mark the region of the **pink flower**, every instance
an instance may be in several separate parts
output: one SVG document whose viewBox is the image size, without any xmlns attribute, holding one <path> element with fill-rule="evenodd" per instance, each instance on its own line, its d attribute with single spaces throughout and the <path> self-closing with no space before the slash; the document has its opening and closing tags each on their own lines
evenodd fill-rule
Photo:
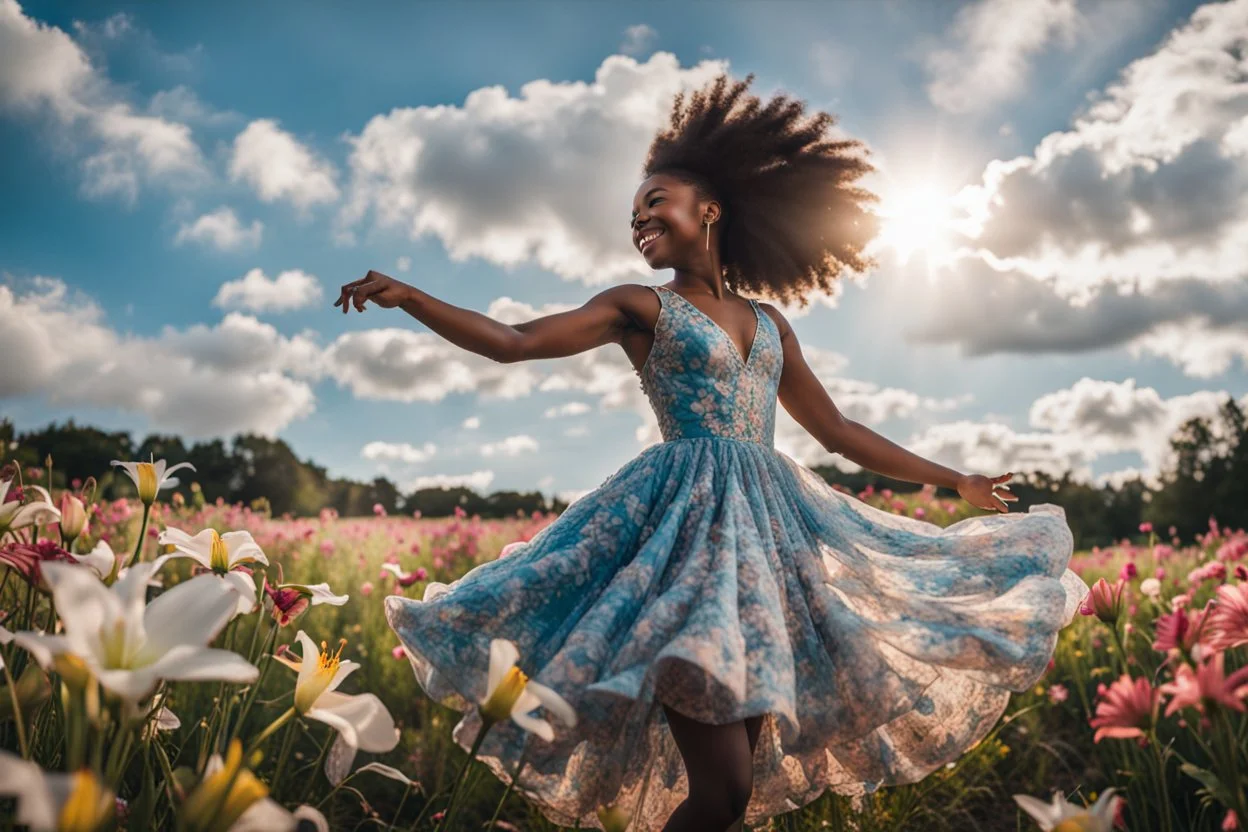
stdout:
<svg viewBox="0 0 1248 832">
<path fill-rule="evenodd" d="M 1228 810 L 1220 827 L 1223 832 L 1232 832 L 1241 828 L 1235 810 Z"/>
<path fill-rule="evenodd" d="M 362 596 L 369 597 L 372 593 L 374 589 L 374 585 L 370 582 L 366 581 L 360 585 L 359 589 Z"/>
<path fill-rule="evenodd" d="M 1122 580 L 1128 581 L 1138 576 L 1138 570 L 1135 563 L 1132 561 L 1128 561 L 1123 564 L 1118 577 Z"/>
<path fill-rule="evenodd" d="M 1058 704 L 1067 700 L 1069 694 L 1068 690 L 1064 685 L 1058 684 L 1054 684 L 1049 687 L 1047 693 L 1049 700 L 1054 704 Z"/>
<path fill-rule="evenodd" d="M 921 506 L 915 508 L 913 516 L 918 519 L 924 519 L 926 516 L 926 510 Z"/>
<path fill-rule="evenodd" d="M 525 545 L 529 541 L 515 541 L 508 544 L 503 547 L 498 556 L 499 559 L 505 557 L 517 549 Z"/>
<path fill-rule="evenodd" d="M 1204 715 L 1207 705 L 1217 705 L 1241 712 L 1246 711 L 1242 700 L 1248 696 L 1248 667 L 1244 667 L 1226 678 L 1224 671 L 1224 653 L 1216 652 L 1195 670 L 1186 662 L 1179 667 L 1173 682 L 1161 685 L 1159 689 L 1162 694 L 1172 696 L 1165 712 L 1167 717 L 1180 708 L 1193 707 Z"/>
<path fill-rule="evenodd" d="M 1227 572 L 1225 563 L 1220 561 L 1215 560 L 1204 564 L 1190 572 L 1186 578 L 1190 586 L 1194 587 L 1198 586 L 1205 581 L 1211 579 L 1221 581 L 1225 579 Z"/>
<path fill-rule="evenodd" d="M 1153 530 L 1153 526 L 1151 522 L 1146 521 L 1139 524 L 1139 531 L 1143 533 L 1151 533 Z"/>
<path fill-rule="evenodd" d="M 1123 598 L 1126 581 L 1120 578 L 1112 586 L 1102 577 L 1093 586 L 1090 593 L 1080 606 L 1080 612 L 1084 615 L 1094 615 L 1104 622 L 1110 624 L 1116 624 L 1121 615 L 1123 607 Z"/>
<path fill-rule="evenodd" d="M 1107 688 L 1101 685 L 1095 716 L 1090 722 L 1091 727 L 1097 728 L 1093 742 L 1098 742 L 1105 737 L 1124 739 L 1144 736 L 1154 723 L 1160 702 L 1158 691 L 1143 677 L 1133 680 L 1128 674 L 1123 674 Z"/>
<path fill-rule="evenodd" d="M 375 503 L 372 510 L 375 516 L 382 517 L 388 516 L 386 510 L 380 503 Z"/>
<path fill-rule="evenodd" d="M 1236 578 L 1241 581 L 1248 581 L 1248 567 L 1243 564 L 1237 564 L 1234 571 Z"/>
<path fill-rule="evenodd" d="M 1248 643 L 1248 584 L 1242 583 L 1237 585 L 1224 584 L 1217 589 L 1216 601 L 1208 617 L 1207 626 L 1209 647 L 1216 650 L 1229 649 Z"/>
<path fill-rule="evenodd" d="M 63 561 L 77 563 L 76 559 L 58 545 L 48 540 L 40 540 L 34 543 L 12 542 L 0 548 L 0 564 L 10 567 L 26 582 L 46 593 L 51 592 L 42 577 L 42 567 L 43 563 Z"/>
<path fill-rule="evenodd" d="M 1190 610 L 1179 608 L 1170 613 L 1159 616 L 1155 625 L 1156 638 L 1152 646 L 1156 651 L 1165 652 L 1172 650 L 1179 650 L 1190 654 L 1194 646 L 1201 641 L 1209 605 L 1204 610 Z"/>
<path fill-rule="evenodd" d="M 400 645 L 396 645 L 392 650 L 392 657 L 395 659 L 401 659 L 405 658 L 405 653 L 404 648 Z"/>
</svg>

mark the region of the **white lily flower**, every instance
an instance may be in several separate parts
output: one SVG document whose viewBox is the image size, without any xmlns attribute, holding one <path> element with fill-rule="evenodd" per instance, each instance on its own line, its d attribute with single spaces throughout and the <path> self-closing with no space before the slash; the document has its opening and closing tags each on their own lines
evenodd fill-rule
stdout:
<svg viewBox="0 0 1248 832">
<path fill-rule="evenodd" d="M 516 665 L 519 655 L 518 648 L 509 640 L 496 638 L 491 641 L 487 694 L 480 703 L 483 720 L 489 723 L 505 720 L 509 717 L 524 729 L 541 737 L 548 742 L 554 740 L 553 728 L 546 720 L 527 715 L 541 705 L 547 708 L 569 727 L 575 726 L 577 719 L 574 709 L 554 690 L 544 685 L 531 681 Z"/>
<path fill-rule="evenodd" d="M 245 683 L 256 680 L 259 670 L 236 653 L 207 646 L 230 619 L 236 607 L 236 595 L 219 580 L 206 574 L 176 585 L 145 606 L 144 597 L 149 578 L 167 559 L 162 556 L 150 562 L 135 564 L 109 588 L 91 570 L 64 563 L 46 563 L 44 570 L 64 632 L 56 635 L 27 631 L 15 633 L 13 641 L 29 651 L 43 668 L 51 667 L 57 655 L 68 654 L 77 657 L 101 684 L 122 699 L 133 702 L 150 694 L 159 680 L 220 680 Z"/>
<path fill-rule="evenodd" d="M 0 795 L 16 797 L 18 802 L 14 820 L 18 825 L 27 825 L 34 832 L 57 832 L 61 830 L 95 830 L 104 828 L 112 819 L 116 808 L 116 798 L 88 768 L 73 774 L 44 772 L 37 764 L 6 751 L 0 751 Z"/>
<path fill-rule="evenodd" d="M 371 693 L 348 695 L 337 692 L 337 688 L 348 675 L 359 667 L 358 663 L 339 658 L 346 641 L 342 638 L 337 652 L 331 654 L 323 641 L 320 651 L 306 633 L 301 630 L 295 636 L 301 647 L 301 660 L 297 662 L 278 655 L 273 657 L 298 672 L 295 693 L 295 708 L 300 714 L 330 725 L 339 735 L 328 756 L 326 774 L 332 782 L 341 782 L 358 749 L 378 753 L 392 750 L 398 743 L 399 733 L 389 712 L 379 698 Z"/>
<path fill-rule="evenodd" d="M 1060 793 L 1054 792 L 1050 805 L 1036 798 L 1024 795 L 1013 795 L 1015 802 L 1035 820 L 1044 832 L 1112 832 L 1117 808 L 1122 799 L 1114 795 L 1115 788 L 1108 788 L 1099 797 L 1092 807 L 1077 806 L 1066 801 Z"/>
<path fill-rule="evenodd" d="M 189 557 L 224 581 L 237 595 L 236 615 L 249 613 L 256 608 L 256 591 L 254 580 L 246 567 L 250 564 L 257 563 L 268 565 L 267 557 L 248 531 L 234 531 L 219 535 L 214 528 L 205 529 L 193 536 L 179 529 L 170 527 L 163 530 L 157 538 L 160 545 L 171 545 L 176 549 L 168 557 Z"/>
<path fill-rule="evenodd" d="M 50 494 L 42 487 L 35 485 L 25 485 L 22 490 L 33 490 L 41 498 L 25 504 L 18 500 L 6 501 L 13 482 L 12 480 L 0 480 L 0 534 L 12 530 L 24 528 L 32 525 L 59 522 L 61 515 L 59 510 L 53 503 Z"/>
<path fill-rule="evenodd" d="M 107 541 L 99 540 L 90 553 L 82 555 L 69 553 L 77 562 L 88 567 L 96 573 L 102 580 L 106 578 L 112 573 L 117 557 Z"/>
<path fill-rule="evenodd" d="M 138 491 L 140 499 L 147 507 L 154 503 L 160 489 L 176 487 L 179 483 L 178 478 L 168 476 L 173 472 L 185 467 L 195 472 L 195 467 L 186 461 L 166 469 L 166 460 L 154 461 L 154 454 L 151 462 L 127 462 L 112 460 L 111 465 L 122 467 L 134 483 Z"/>
</svg>

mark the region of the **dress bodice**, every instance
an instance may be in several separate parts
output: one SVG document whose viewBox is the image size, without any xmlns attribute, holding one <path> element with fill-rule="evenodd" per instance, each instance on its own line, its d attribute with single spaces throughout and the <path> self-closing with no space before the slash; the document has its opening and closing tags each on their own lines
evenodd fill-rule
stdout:
<svg viewBox="0 0 1248 832">
<path fill-rule="evenodd" d="M 652 285 L 662 306 L 655 325 L 652 349 L 638 374 L 644 391 L 656 415 L 664 441 L 684 438 L 717 436 L 773 445 L 776 399 L 783 363 L 779 331 L 773 319 L 759 308 L 757 301 L 749 300 L 758 321 L 748 355 L 744 357 L 724 329 L 692 303 L 668 288 Z"/>
</svg>

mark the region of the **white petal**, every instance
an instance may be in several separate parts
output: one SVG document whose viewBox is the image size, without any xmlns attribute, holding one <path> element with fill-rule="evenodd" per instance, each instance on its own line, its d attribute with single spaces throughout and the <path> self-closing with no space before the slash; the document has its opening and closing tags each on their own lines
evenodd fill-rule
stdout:
<svg viewBox="0 0 1248 832">
<path fill-rule="evenodd" d="M 220 578 L 230 587 L 237 597 L 234 615 L 244 615 L 252 612 L 256 605 L 256 588 L 252 577 L 240 571 L 229 571 Z"/>
<path fill-rule="evenodd" d="M 231 567 L 239 563 L 245 563 L 253 560 L 263 564 L 269 565 L 267 558 L 248 530 L 227 532 L 220 537 L 226 545 L 229 556 L 229 563 Z"/>
<path fill-rule="evenodd" d="M 357 755 L 357 747 L 345 739 L 342 733 L 335 735 L 334 742 L 326 758 L 324 769 L 327 778 L 332 784 L 337 785 L 341 783 L 351 771 L 351 767 Z"/>
<path fill-rule="evenodd" d="M 92 569 L 102 579 L 110 575 L 117 557 L 107 541 L 99 540 L 91 552 L 85 555 L 71 554 L 79 563 Z"/>
<path fill-rule="evenodd" d="M 145 609 L 144 624 L 147 639 L 141 651 L 145 661 L 150 662 L 170 649 L 182 645 L 207 645 L 233 616 L 237 603 L 237 594 L 233 589 L 214 575 L 203 574 L 174 586 L 153 600 Z"/>
<path fill-rule="evenodd" d="M 570 727 L 576 726 L 577 716 L 570 704 L 551 688 L 536 682 L 531 681 L 527 683 L 525 691 L 533 695 L 541 702 L 542 706 L 548 710 L 564 724 Z"/>
<path fill-rule="evenodd" d="M 158 537 L 158 543 L 173 545 L 181 556 L 192 557 L 202 566 L 211 567 L 211 552 L 213 529 L 205 529 L 193 536 L 180 529 L 170 527 L 165 529 Z"/>
<path fill-rule="evenodd" d="M 197 471 L 190 462 L 182 462 L 161 471 L 157 479 L 162 488 L 172 488 L 178 485 L 178 478 L 168 476 L 172 473 L 183 468 L 188 468 L 193 471 Z M 163 460 L 158 464 L 163 468 L 165 461 Z"/>
<path fill-rule="evenodd" d="M 529 716 L 523 713 L 513 712 L 511 716 L 512 720 L 526 730 L 539 736 L 548 742 L 553 741 L 554 735 L 553 728 L 546 720 Z"/>
<path fill-rule="evenodd" d="M 519 656 L 518 649 L 512 641 L 496 638 L 490 642 L 490 652 L 488 672 L 488 683 L 486 699 L 491 696 L 505 675 L 517 661 Z"/>
<path fill-rule="evenodd" d="M 17 824 L 28 824 L 34 832 L 55 831 L 61 805 L 55 800 L 48 777 L 36 763 L 25 760 L 7 751 L 0 751 L 0 794 L 17 797 L 18 803 L 14 819 Z"/>
<path fill-rule="evenodd" d="M 60 514 L 59 509 L 47 503 L 41 502 L 34 502 L 22 506 L 11 519 L 8 524 L 11 529 L 19 529 L 38 524 L 45 524 L 60 521 Z"/>
<path fill-rule="evenodd" d="M 326 689 L 327 692 L 336 690 L 345 678 L 360 667 L 359 663 L 349 660 L 342 660 L 339 665 L 332 680 Z"/>
<path fill-rule="evenodd" d="M 299 630 L 295 636 L 301 647 L 301 661 L 298 678 L 296 684 L 297 689 L 303 687 L 317 670 L 318 664 L 317 658 L 320 650 L 312 640 L 303 630 Z"/>
<path fill-rule="evenodd" d="M 1052 829 L 1059 814 L 1056 808 L 1056 796 L 1053 804 L 1051 805 L 1031 796 L 1017 794 L 1012 797 L 1018 805 L 1034 819 L 1041 828 L 1047 832 Z"/>
<path fill-rule="evenodd" d="M 110 464 L 114 466 L 120 466 L 128 475 L 137 488 L 139 484 L 137 469 L 137 463 L 133 462 L 125 462 L 117 460 L 112 460 Z"/>
<path fill-rule="evenodd" d="M 49 668 L 54 656 L 70 651 L 70 643 L 65 635 L 48 635 L 31 631 L 23 631 L 12 634 L 12 642 L 28 651 L 38 664 L 45 669 Z"/>
<path fill-rule="evenodd" d="M 105 668 L 95 661 L 88 661 L 88 666 L 97 678 L 102 686 L 124 700 L 134 701 L 143 698 L 152 693 L 160 677 L 149 667 L 130 669 Z"/>
<path fill-rule="evenodd" d="M 327 820 L 322 813 L 313 806 L 304 803 L 295 809 L 293 815 L 296 820 L 307 820 L 312 822 L 317 832 L 330 832 L 330 828 Z"/>
<path fill-rule="evenodd" d="M 398 743 L 399 736 L 391 715 L 379 698 L 370 693 L 347 695 L 331 691 L 318 698 L 316 706 L 306 715 L 336 727 L 347 741 L 363 750 L 373 752 L 384 752 L 392 750 Z"/>
<path fill-rule="evenodd" d="M 328 583 L 321 583 L 313 585 L 302 585 L 311 596 L 310 600 L 312 605 L 327 604 L 338 606 L 345 604 L 349 599 L 349 595 L 336 595 L 330 589 Z"/>
<path fill-rule="evenodd" d="M 296 828 L 297 820 L 291 813 L 270 797 L 264 797 L 252 804 L 229 828 L 229 832 L 284 832 Z"/>
<path fill-rule="evenodd" d="M 370 762 L 357 770 L 357 773 L 370 771 L 375 772 L 409 786 L 414 785 L 416 781 L 414 781 L 400 771 L 390 766 L 377 762 Z"/>
<path fill-rule="evenodd" d="M 183 645 L 171 650 L 146 669 L 162 679 L 182 681 L 222 680 L 229 682 L 246 683 L 255 681 L 260 671 L 239 654 L 223 649 Z"/>
<path fill-rule="evenodd" d="M 98 644 L 99 631 L 106 621 L 117 619 L 123 615 L 120 592 L 110 591 L 93 572 L 72 564 L 51 562 L 42 565 L 42 575 L 53 593 L 53 600 L 64 630 L 67 635 L 85 639 L 93 644 Z"/>
</svg>

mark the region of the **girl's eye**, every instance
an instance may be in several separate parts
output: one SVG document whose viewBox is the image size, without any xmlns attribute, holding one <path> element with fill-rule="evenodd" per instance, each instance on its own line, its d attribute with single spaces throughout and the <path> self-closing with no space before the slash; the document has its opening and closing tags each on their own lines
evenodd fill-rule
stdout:
<svg viewBox="0 0 1248 832">
<path fill-rule="evenodd" d="M 648 207 L 652 207 L 655 203 L 664 198 L 660 197 L 653 197 L 648 204 Z M 633 217 L 630 221 L 630 228 L 635 227 L 636 223 L 636 217 Z"/>
</svg>

